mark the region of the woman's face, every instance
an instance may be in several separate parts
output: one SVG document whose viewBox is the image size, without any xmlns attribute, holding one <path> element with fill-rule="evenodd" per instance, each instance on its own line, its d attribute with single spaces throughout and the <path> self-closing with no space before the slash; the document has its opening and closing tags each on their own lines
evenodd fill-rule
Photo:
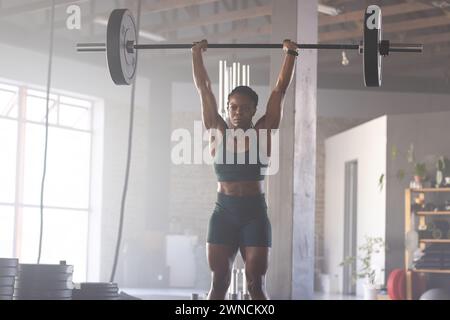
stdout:
<svg viewBox="0 0 450 320">
<path fill-rule="evenodd" d="M 239 128 L 246 129 L 250 127 L 252 118 L 256 112 L 256 107 L 250 97 L 246 95 L 238 94 L 233 94 L 230 98 L 228 102 L 228 108 L 229 118 L 231 123 L 235 128 Z"/>
</svg>

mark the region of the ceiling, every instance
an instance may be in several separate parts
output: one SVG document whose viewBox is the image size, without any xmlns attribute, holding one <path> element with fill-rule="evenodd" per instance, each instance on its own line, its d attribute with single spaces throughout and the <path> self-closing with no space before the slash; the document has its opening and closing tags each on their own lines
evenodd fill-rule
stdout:
<svg viewBox="0 0 450 320">
<path fill-rule="evenodd" d="M 341 12 L 335 16 L 319 13 L 319 43 L 359 43 L 362 36 L 362 22 L 364 9 L 370 4 L 378 4 L 382 9 L 384 38 L 393 42 L 422 43 L 426 46 L 423 54 L 393 54 L 385 59 L 383 74 L 385 78 L 395 78 L 400 77 L 424 79 L 450 86 L 450 1 L 391 0 L 387 1 L 341 0 L 319 0 L 320 4 L 330 6 Z M 186 43 L 205 38 L 211 43 L 246 42 L 266 43 L 270 41 L 272 26 L 272 13 L 274 0 L 143 0 L 141 11 L 141 43 Z M 131 9 L 136 16 L 137 0 L 81 0 L 77 1 L 55 0 L 57 5 L 55 16 L 55 26 L 56 52 L 77 59 L 96 62 L 100 60 L 86 54 L 75 53 L 74 46 L 75 42 L 104 42 L 106 31 L 104 23 L 112 9 L 125 7 Z M 2 0 L 0 14 L 1 39 L 5 42 L 44 51 L 48 50 L 48 32 L 51 0 Z M 342 65 L 342 52 L 331 50 L 320 50 L 319 55 L 319 79 L 326 76 L 342 78 L 357 77 L 362 83 L 362 58 L 355 52 L 346 52 L 349 63 L 346 67 Z M 233 52 L 235 58 L 254 67 L 267 70 L 270 59 L 268 50 L 246 50 L 238 53 Z M 190 67 L 188 54 L 178 50 L 168 51 L 142 54 L 140 59 L 155 61 L 160 56 L 177 58 L 171 60 L 171 66 L 177 68 Z M 81 7 L 82 27 L 79 31 L 66 29 L 67 7 L 71 4 L 76 4 Z M 207 56 L 215 62 L 225 53 L 211 50 Z M 162 38 L 154 41 L 155 36 Z"/>
</svg>

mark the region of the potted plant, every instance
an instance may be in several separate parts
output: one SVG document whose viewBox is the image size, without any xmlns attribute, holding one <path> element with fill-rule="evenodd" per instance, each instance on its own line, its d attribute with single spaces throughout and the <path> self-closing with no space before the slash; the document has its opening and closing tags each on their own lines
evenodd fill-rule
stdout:
<svg viewBox="0 0 450 320">
<path fill-rule="evenodd" d="M 418 163 L 414 163 L 414 167 L 413 168 L 414 172 L 414 176 L 415 188 L 419 188 L 418 189 L 422 188 L 423 184 L 422 183 L 425 179 L 426 181 L 426 175 L 427 171 L 426 164 L 424 163 L 416 162 Z"/>
<path fill-rule="evenodd" d="M 353 275 L 353 280 L 356 282 L 357 279 L 363 279 L 365 280 L 363 284 L 364 292 L 364 300 L 376 300 L 377 296 L 377 288 L 376 277 L 377 269 L 373 265 L 373 261 L 374 255 L 379 254 L 381 250 L 385 248 L 385 243 L 381 237 L 371 237 L 365 236 L 365 243 L 358 248 L 359 253 L 356 257 L 354 256 L 345 257 L 344 261 L 339 265 L 341 266 L 350 265 L 356 261 L 360 261 L 360 267 Z M 379 270 L 383 271 L 384 269 Z"/>
<path fill-rule="evenodd" d="M 450 177 L 450 160 L 444 156 L 440 156 L 437 160 L 436 165 L 436 170 L 437 168 L 436 175 L 436 187 L 438 188 L 447 184 L 445 180 L 448 177 Z"/>
<path fill-rule="evenodd" d="M 416 161 L 414 145 L 412 143 L 406 152 L 406 160 L 408 164 L 409 168 L 405 169 L 399 169 L 397 172 L 397 178 L 402 181 L 407 174 L 413 177 L 413 179 L 410 183 L 410 188 L 414 188 L 418 189 L 423 188 L 425 180 L 427 182 L 427 167 L 426 162 L 420 162 Z M 399 153 L 398 147 L 394 145 L 391 152 L 392 160 L 396 160 Z"/>
</svg>

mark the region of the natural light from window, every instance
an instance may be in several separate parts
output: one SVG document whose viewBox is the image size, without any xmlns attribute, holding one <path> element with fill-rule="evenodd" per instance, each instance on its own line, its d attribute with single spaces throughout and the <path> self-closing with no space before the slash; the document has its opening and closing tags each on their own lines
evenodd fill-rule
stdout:
<svg viewBox="0 0 450 320">
<path fill-rule="evenodd" d="M 88 228 L 91 163 L 92 123 L 92 115 L 93 101 L 54 93 L 50 95 L 49 132 L 46 185 L 44 201 L 44 233 L 41 263 L 58 263 L 61 259 L 74 266 L 74 282 L 86 282 L 87 264 Z M 40 211 L 40 192 L 42 175 L 45 132 L 46 92 L 25 87 L 0 83 L 0 189 L 0 257 L 18 257 L 21 263 L 36 263 L 38 251 Z"/>
</svg>

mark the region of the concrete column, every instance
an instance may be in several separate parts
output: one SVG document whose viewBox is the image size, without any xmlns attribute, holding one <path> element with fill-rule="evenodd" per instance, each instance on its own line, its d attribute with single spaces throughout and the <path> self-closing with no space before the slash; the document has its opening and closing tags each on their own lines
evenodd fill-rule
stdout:
<svg viewBox="0 0 450 320">
<path fill-rule="evenodd" d="M 317 51 L 301 51 L 297 63 L 296 75 L 285 97 L 282 122 L 280 128 L 279 173 L 268 178 L 267 196 L 273 234 L 273 244 L 267 281 L 268 294 L 274 299 L 309 299 L 313 297 L 314 268 L 314 234 L 315 170 L 317 63 Z M 281 43 L 286 37 L 301 43 L 317 43 L 318 23 L 317 0 L 307 1 L 279 0 L 273 3 L 271 43 Z M 283 54 L 274 50 L 271 54 L 270 85 L 274 87 L 280 70 Z"/>
<path fill-rule="evenodd" d="M 314 287 L 314 258 L 315 212 L 315 195 L 316 145 L 317 99 L 317 50 L 302 50 L 299 56 L 296 75 L 295 98 L 295 137 L 294 148 L 293 223 L 292 278 L 292 299 L 312 299 Z M 317 0 L 309 0 L 307 1 L 298 1 L 297 16 L 297 43 L 318 43 L 318 23 Z"/>
<path fill-rule="evenodd" d="M 291 299 L 292 283 L 292 242 L 293 180 L 294 134 L 295 78 L 291 85 L 286 94 L 283 109 L 283 116 L 280 126 L 279 134 L 280 146 L 278 151 L 279 161 L 279 172 L 275 175 L 268 177 L 267 194 L 267 199 L 272 227 L 272 246 L 269 269 L 267 277 L 267 290 L 271 299 Z M 271 43 L 281 43 L 288 38 L 295 40 L 297 31 L 297 0 L 278 0 L 273 2 Z M 272 50 L 270 68 L 270 88 L 274 88 L 280 71 L 284 53 L 280 50 Z M 277 150 L 273 150 L 271 157 L 275 156 Z"/>
</svg>

